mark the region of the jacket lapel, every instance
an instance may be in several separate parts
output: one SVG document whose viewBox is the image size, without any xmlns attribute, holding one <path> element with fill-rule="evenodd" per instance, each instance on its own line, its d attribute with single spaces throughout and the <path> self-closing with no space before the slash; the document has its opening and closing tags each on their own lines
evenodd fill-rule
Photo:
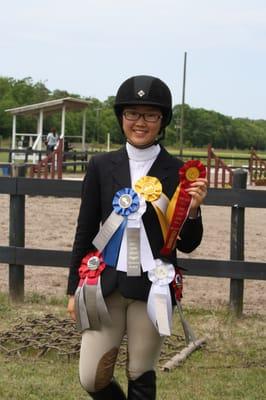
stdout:
<svg viewBox="0 0 266 400">
<path fill-rule="evenodd" d="M 131 187 L 131 178 L 130 174 L 129 161 L 125 145 L 124 147 L 113 153 L 111 159 L 112 165 L 110 169 L 110 175 L 112 176 L 114 184 L 118 187 Z M 161 150 L 157 158 L 151 167 L 147 175 L 157 177 L 162 183 L 172 176 L 176 173 L 177 175 L 177 170 L 176 163 L 166 150 L 161 146 Z"/>
<path fill-rule="evenodd" d="M 173 163 L 173 159 L 172 158 L 162 146 L 161 150 L 157 158 L 151 167 L 147 175 L 156 177 L 162 182 L 173 174 L 173 169 L 176 170 L 176 164 Z"/>
<path fill-rule="evenodd" d="M 112 160 L 112 166 L 110 172 L 112 176 L 115 183 L 120 187 L 130 187 L 131 185 L 131 179 L 130 175 L 129 162 L 125 146 L 118 150 L 117 152 L 113 153 Z"/>
</svg>

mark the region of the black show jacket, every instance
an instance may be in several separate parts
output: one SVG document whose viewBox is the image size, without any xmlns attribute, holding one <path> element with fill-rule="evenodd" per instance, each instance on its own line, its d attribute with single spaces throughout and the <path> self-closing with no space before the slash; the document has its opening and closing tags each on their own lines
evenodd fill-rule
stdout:
<svg viewBox="0 0 266 400">
<path fill-rule="evenodd" d="M 75 238 L 73 246 L 67 293 L 73 295 L 78 285 L 79 280 L 78 271 L 82 258 L 90 251 L 96 250 L 92 242 L 99 230 L 100 224 L 104 222 L 112 212 L 112 201 L 116 192 L 126 187 L 131 187 L 131 182 L 128 155 L 125 146 L 117 151 L 95 155 L 90 159 L 85 177 L 83 182 L 81 203 Z M 114 267 L 107 266 L 101 275 L 102 295 L 107 296 L 117 288 L 124 297 L 147 301 L 151 284 L 145 272 L 139 277 L 127 277 L 126 272 L 116 271 Z M 157 177 L 161 182 L 164 194 L 170 199 L 173 195 L 179 183 L 178 170 L 183 165 L 182 161 L 171 156 L 162 146 L 160 152 L 147 175 Z M 175 250 L 166 258 L 160 257 L 160 251 L 164 243 L 160 225 L 155 210 L 151 204 L 147 202 L 147 209 L 142 218 L 154 258 L 161 258 L 177 267 L 176 252 Z M 201 217 L 194 219 L 187 219 L 180 234 L 181 240 L 177 240 L 176 248 L 181 251 L 187 253 L 191 252 L 200 244 L 203 231 Z"/>
</svg>

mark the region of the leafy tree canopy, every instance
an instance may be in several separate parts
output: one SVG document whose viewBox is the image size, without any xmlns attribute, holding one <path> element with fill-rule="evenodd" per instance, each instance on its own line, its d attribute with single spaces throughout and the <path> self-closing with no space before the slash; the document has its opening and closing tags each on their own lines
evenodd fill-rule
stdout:
<svg viewBox="0 0 266 400">
<path fill-rule="evenodd" d="M 214 111 L 206 110 L 202 108 L 193 108 L 186 104 L 184 108 L 184 118 L 183 139 L 185 146 L 196 147 L 204 147 L 210 142 L 215 148 L 242 149 L 253 147 L 259 150 L 266 150 L 266 120 L 252 120 L 245 118 L 233 118 Z M 61 98 L 68 97 L 82 98 L 79 94 L 74 94 L 67 91 L 57 89 L 51 92 L 43 82 L 34 83 L 30 76 L 20 80 L 1 76 L 0 81 L 0 137 L 10 137 L 12 129 L 12 119 L 5 109 Z M 113 111 L 114 96 L 110 96 L 102 102 L 96 98 L 84 98 L 90 101 L 87 113 L 86 140 L 90 143 L 94 142 L 105 143 L 107 134 L 110 133 L 112 143 L 123 143 L 123 137 Z M 175 105 L 173 109 L 173 119 L 166 132 L 165 145 L 179 145 L 181 110 L 181 105 Z M 82 120 L 81 113 L 67 112 L 66 135 L 80 135 Z M 36 119 L 32 117 L 17 118 L 17 132 L 36 132 Z M 48 132 L 52 125 L 60 129 L 61 118 L 60 113 L 48 116 L 44 120 L 44 133 Z"/>
</svg>

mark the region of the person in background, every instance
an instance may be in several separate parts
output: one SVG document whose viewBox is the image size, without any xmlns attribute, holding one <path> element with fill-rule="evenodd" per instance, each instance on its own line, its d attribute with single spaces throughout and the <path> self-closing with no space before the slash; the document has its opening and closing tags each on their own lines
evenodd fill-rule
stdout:
<svg viewBox="0 0 266 400">
<path fill-rule="evenodd" d="M 73 149 L 74 149 L 72 144 L 67 140 L 65 138 L 64 143 L 64 151 L 67 152 L 73 151 Z"/>
<path fill-rule="evenodd" d="M 167 85 L 157 77 L 142 75 L 129 78 L 119 88 L 115 99 L 114 110 L 127 144 L 120 149 L 91 157 L 83 183 L 82 196 L 72 254 L 67 292 L 69 296 L 68 311 L 73 319 L 80 322 L 83 318 L 79 307 L 82 303 L 81 290 L 86 290 L 88 324 L 82 331 L 79 371 L 81 385 L 88 392 L 92 399 L 105 400 L 154 400 L 156 396 L 156 366 L 165 337 L 163 323 L 160 332 L 154 317 L 152 299 L 154 268 L 159 265 L 158 279 L 164 278 L 165 271 L 177 269 L 176 249 L 186 253 L 193 251 L 201 242 L 203 230 L 200 206 L 206 195 L 208 182 L 203 178 L 197 178 L 187 191 L 192 197 L 190 211 L 172 251 L 166 256 L 162 256 L 161 250 L 164 245 L 164 239 L 161 222 L 153 200 L 158 197 L 171 199 L 176 191 L 179 183 L 178 171 L 183 165 L 182 161 L 170 155 L 159 142 L 164 136 L 165 129 L 172 119 L 172 100 L 171 93 Z M 128 391 L 127 396 L 113 376 L 116 361 L 122 339 L 127 334 L 128 357 L 126 366 L 128 381 Z M 107 244 L 105 234 L 112 229 L 117 220 L 122 223 Z M 173 298 L 173 286 L 168 283 L 170 301 L 170 320 L 172 316 Z M 147 195 L 144 199 L 135 192 L 141 187 Z M 97 319 L 97 312 L 102 316 L 99 326 Z M 116 247 L 115 242 L 120 240 L 122 245 Z M 123 223 L 127 223 L 127 228 L 122 229 Z"/>
<path fill-rule="evenodd" d="M 55 148 L 58 141 L 58 136 L 55 128 L 51 128 L 49 133 L 47 134 L 46 143 L 45 141 L 47 148 L 47 153 L 49 154 L 54 151 Z"/>
</svg>

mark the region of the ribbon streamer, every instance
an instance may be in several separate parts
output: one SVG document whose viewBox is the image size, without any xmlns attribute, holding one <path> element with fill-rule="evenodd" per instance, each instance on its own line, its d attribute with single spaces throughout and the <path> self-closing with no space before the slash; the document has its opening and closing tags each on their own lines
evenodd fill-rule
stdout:
<svg viewBox="0 0 266 400">
<path fill-rule="evenodd" d="M 192 198 L 181 186 L 178 191 L 178 195 L 173 214 L 168 230 L 163 248 L 161 250 L 161 255 L 169 255 L 175 246 L 176 241 L 179 237 L 179 235 L 186 220 L 188 216 Z"/>
<path fill-rule="evenodd" d="M 101 288 L 100 275 L 106 266 L 103 260 L 102 255 L 98 252 L 90 252 L 82 260 L 79 270 L 80 280 L 79 285 L 75 293 L 75 308 L 77 320 L 77 328 L 82 332 L 87 329 L 92 330 L 99 330 L 103 324 L 106 325 L 110 324 L 111 320 L 102 294 Z"/>
<path fill-rule="evenodd" d="M 139 199 L 137 193 L 130 188 L 125 188 L 115 193 L 112 204 L 114 209 L 102 226 L 100 230 L 93 240 L 93 244 L 99 251 L 103 252 L 105 262 L 109 265 L 114 267 L 116 266 L 124 231 L 127 225 L 127 218 L 138 210 L 139 206 Z"/>
<path fill-rule="evenodd" d="M 115 267 L 117 264 L 118 257 L 124 232 L 127 224 L 127 219 L 125 218 L 124 220 L 117 230 L 113 235 L 111 241 L 108 241 L 107 245 L 104 248 L 103 252 L 103 256 L 104 260 L 107 265 Z"/>
<path fill-rule="evenodd" d="M 191 183 L 195 182 L 199 178 L 206 178 L 206 169 L 204 165 L 198 160 L 190 160 L 184 164 L 182 168 L 180 168 L 179 173 L 179 177 L 180 183 L 175 192 L 169 204 L 168 208 L 166 212 L 166 217 L 169 225 L 164 245 L 161 251 L 161 255 L 169 255 L 174 248 L 177 240 L 184 224 L 188 216 L 191 204 L 192 196 L 184 190 L 190 187 Z"/>
<path fill-rule="evenodd" d="M 172 312 L 172 306 L 170 290 L 169 285 L 173 280 L 175 276 L 175 270 L 172 264 L 166 263 L 159 259 L 155 259 L 156 266 L 148 272 L 148 276 L 152 284 L 149 294 L 147 305 L 148 314 L 151 320 L 161 336 L 171 336 Z"/>
<path fill-rule="evenodd" d="M 116 270 L 129 273 L 128 268 L 128 246 L 129 248 L 127 231 L 133 228 L 138 228 L 140 237 L 139 239 L 140 245 L 140 250 L 139 248 L 140 256 L 140 262 L 142 270 L 145 272 L 155 267 L 155 263 L 143 222 L 142 221 L 142 215 L 145 213 L 147 205 L 144 198 L 141 195 L 139 198 L 140 205 L 138 211 L 129 215 L 127 221 L 127 229 L 124 233 L 119 254 Z"/>
<path fill-rule="evenodd" d="M 132 228 L 127 228 L 126 233 L 127 231 L 127 276 L 139 276 L 141 275 L 140 264 L 140 228 L 138 227 L 134 227 L 136 228 L 130 227 Z"/>
</svg>

